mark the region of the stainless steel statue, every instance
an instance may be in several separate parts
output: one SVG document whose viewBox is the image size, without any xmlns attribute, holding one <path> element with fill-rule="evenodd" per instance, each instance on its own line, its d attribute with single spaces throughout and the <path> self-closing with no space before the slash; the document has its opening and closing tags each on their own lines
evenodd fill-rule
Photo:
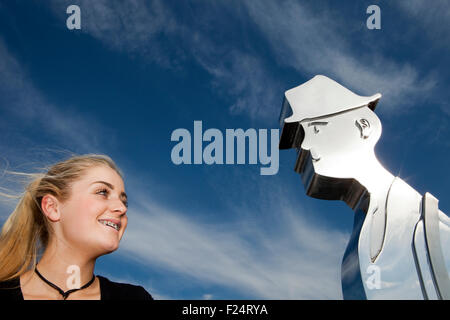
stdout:
<svg viewBox="0 0 450 320">
<path fill-rule="evenodd" d="M 381 123 L 374 110 L 382 94 L 365 97 L 357 95 L 331 79 L 318 75 L 304 84 L 286 91 L 280 118 L 282 132 L 279 145 L 279 149 L 298 148 L 298 155 L 295 169 L 301 176 L 307 195 L 320 199 L 345 201 L 355 212 L 353 232 L 342 261 L 341 274 L 344 299 L 450 299 L 450 282 L 449 278 L 450 262 L 449 248 L 443 245 L 450 240 L 450 220 L 438 207 L 438 200 L 428 193 L 421 195 L 401 179 L 392 175 L 379 163 L 374 152 L 374 148 L 381 135 Z"/>
</svg>

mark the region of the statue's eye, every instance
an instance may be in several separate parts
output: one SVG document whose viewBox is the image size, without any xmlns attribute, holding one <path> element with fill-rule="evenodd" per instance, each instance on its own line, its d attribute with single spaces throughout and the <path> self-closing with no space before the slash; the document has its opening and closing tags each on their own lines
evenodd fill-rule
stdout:
<svg viewBox="0 0 450 320">
<path fill-rule="evenodd" d="M 308 123 L 308 127 L 311 127 L 312 125 L 314 133 L 317 134 L 320 132 L 320 127 L 328 124 L 328 122 L 320 121 L 316 121 Z"/>
</svg>

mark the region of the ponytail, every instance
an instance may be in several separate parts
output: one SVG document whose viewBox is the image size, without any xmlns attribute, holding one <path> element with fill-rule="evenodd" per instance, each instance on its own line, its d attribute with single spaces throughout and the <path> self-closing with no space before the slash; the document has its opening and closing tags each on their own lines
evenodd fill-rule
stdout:
<svg viewBox="0 0 450 320">
<path fill-rule="evenodd" d="M 35 267 L 38 247 L 38 242 L 45 246 L 48 240 L 48 234 L 47 223 L 43 216 L 38 202 L 35 195 L 41 180 L 37 178 L 28 185 L 24 194 L 13 212 L 6 221 L 2 229 L 0 237 L 0 281 L 8 280 L 19 276 L 29 269 Z"/>
</svg>

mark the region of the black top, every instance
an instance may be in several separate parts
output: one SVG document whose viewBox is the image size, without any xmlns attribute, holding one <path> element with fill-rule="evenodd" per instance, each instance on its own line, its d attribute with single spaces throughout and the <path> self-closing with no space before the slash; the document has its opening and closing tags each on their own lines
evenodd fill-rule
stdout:
<svg viewBox="0 0 450 320">
<path fill-rule="evenodd" d="M 100 282 L 100 288 L 101 300 L 153 300 L 152 296 L 141 286 L 114 282 L 102 276 L 97 276 Z M 8 281 L 0 282 L 0 301 L 7 301 L 16 300 L 14 301 L 24 300 L 20 286 L 20 279 L 16 278 Z"/>
</svg>

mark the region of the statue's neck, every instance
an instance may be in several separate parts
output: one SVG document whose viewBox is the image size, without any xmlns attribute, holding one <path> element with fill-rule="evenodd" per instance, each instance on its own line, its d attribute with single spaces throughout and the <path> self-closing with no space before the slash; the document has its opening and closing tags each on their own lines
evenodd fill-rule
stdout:
<svg viewBox="0 0 450 320">
<path fill-rule="evenodd" d="M 370 218 L 369 247 L 371 260 L 375 261 L 383 246 L 385 234 L 387 218 L 387 214 L 386 210 L 389 192 L 395 177 L 376 161 L 369 166 L 358 178 L 357 176 L 358 181 L 365 187 L 368 192 L 369 201 L 368 206 L 364 208 L 368 217 Z"/>
<path fill-rule="evenodd" d="M 369 203 L 370 204 L 369 209 L 374 210 L 377 206 L 379 210 L 380 209 L 384 209 L 388 194 L 391 186 L 395 178 L 395 176 L 388 171 L 377 161 L 373 161 L 365 170 L 360 172 L 356 178 L 366 189 L 370 198 Z"/>
</svg>

